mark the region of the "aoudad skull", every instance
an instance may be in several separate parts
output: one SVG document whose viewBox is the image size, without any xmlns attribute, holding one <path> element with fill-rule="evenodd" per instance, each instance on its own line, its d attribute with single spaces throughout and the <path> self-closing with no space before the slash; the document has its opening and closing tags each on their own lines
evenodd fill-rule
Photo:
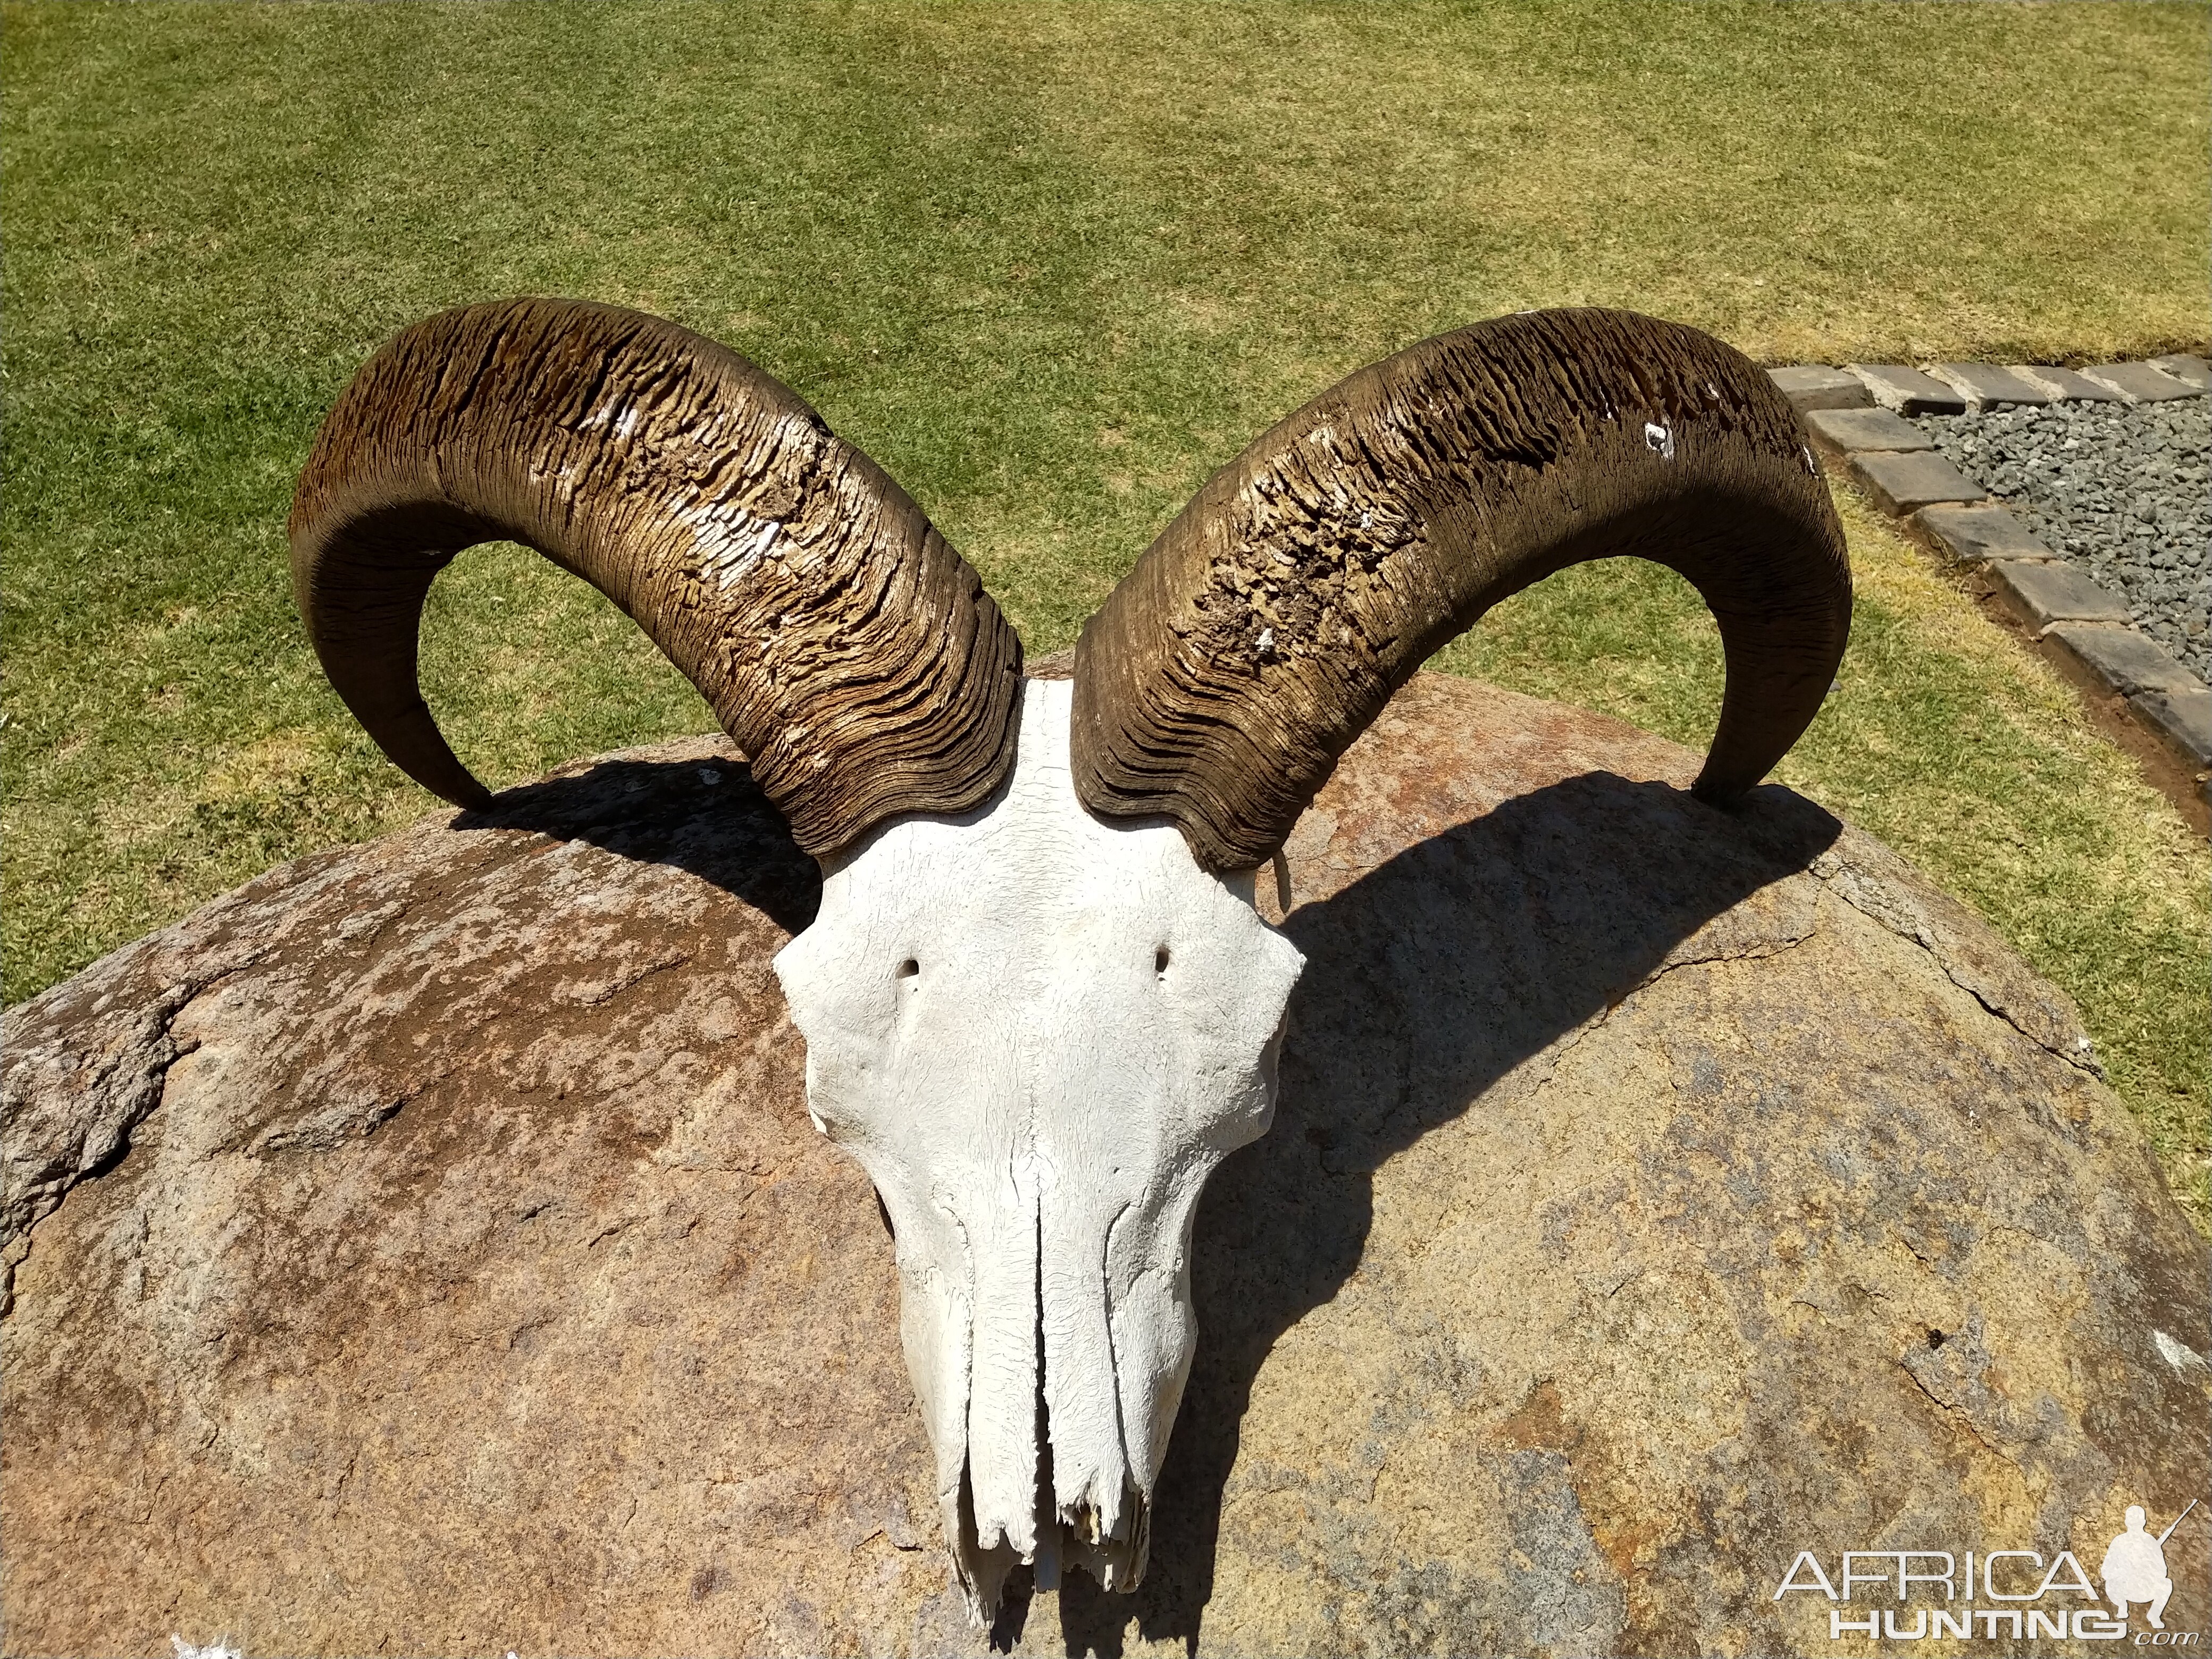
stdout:
<svg viewBox="0 0 2212 1659">
<path fill-rule="evenodd" d="M 1251 878 L 1207 874 L 1169 823 L 1109 824 L 1079 805 L 1068 769 L 1069 683 L 1027 684 L 1013 771 L 995 798 L 968 815 L 895 819 L 826 867 L 819 915 L 774 963 L 807 1048 L 806 1095 L 815 1124 L 862 1164 L 882 1199 L 896 1236 L 904 1351 L 934 1449 L 940 1510 L 972 1613 L 988 1620 L 1016 1562 L 1032 1562 L 1042 1589 L 1074 1564 L 1111 1589 L 1132 1586 L 1145 1566 L 1150 1502 L 1195 1346 L 1188 1255 L 1202 1184 L 1224 1158 L 1269 1125 L 1285 1007 L 1304 960 L 1254 908 Z"/>
<path fill-rule="evenodd" d="M 906 1348 L 933 1441 L 955 1559 L 979 1615 L 1024 1555 L 1048 1585 L 1066 1558 L 1127 1584 L 1146 1558 L 1146 1511 L 1192 1352 L 1188 1233 L 1206 1174 L 1267 1124 L 1273 1040 L 1301 961 L 1232 884 L 1202 872 L 1267 858 L 1394 686 L 1493 602 L 1571 562 L 1625 553 L 1669 564 L 1711 604 L 1730 665 L 1719 725 L 1692 793 L 1719 807 L 1741 800 L 1815 718 L 1843 657 L 1853 602 L 1844 530 L 1796 410 L 1749 359 L 1696 330 L 1607 309 L 1535 311 L 1453 331 L 1359 370 L 1266 432 L 1193 498 L 1085 624 L 1079 683 L 1026 686 L 1012 775 L 1005 769 L 1021 642 L 916 503 L 791 392 L 726 348 L 644 314 L 571 301 L 520 299 L 450 309 L 402 331 L 356 374 L 316 435 L 289 521 L 295 586 L 316 653 L 362 724 L 410 777 L 464 807 L 493 799 L 445 742 L 416 682 L 428 580 L 460 547 L 496 533 L 540 549 L 634 616 L 708 698 L 827 883 L 818 921 L 778 961 L 808 1056 L 812 1110 L 872 1174 L 898 1232 Z M 1081 791 L 1107 817 L 1079 807 L 1066 763 L 1073 702 L 1083 707 Z"/>
</svg>

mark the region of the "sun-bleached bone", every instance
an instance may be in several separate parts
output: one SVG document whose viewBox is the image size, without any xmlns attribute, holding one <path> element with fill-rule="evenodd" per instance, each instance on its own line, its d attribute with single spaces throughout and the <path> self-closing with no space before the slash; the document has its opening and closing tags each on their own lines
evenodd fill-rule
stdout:
<svg viewBox="0 0 2212 1659">
<path fill-rule="evenodd" d="M 1025 685 L 1015 767 L 999 795 L 970 814 L 896 819 L 826 866 L 820 913 L 774 964 L 807 1047 L 806 1090 L 814 1121 L 872 1177 L 896 1235 L 905 1353 L 933 1444 L 945 1526 L 973 1613 L 987 1619 L 1015 1561 L 1032 1561 L 1048 1587 L 1064 1562 L 1085 1566 L 1109 1587 L 1127 1587 L 1144 1569 L 1149 1505 L 1195 1343 L 1187 1256 L 1202 1183 L 1224 1157 L 1267 1127 L 1284 1010 L 1304 957 L 1253 909 L 1251 879 L 1204 872 L 1172 824 L 1109 825 L 1081 807 L 1068 769 L 1070 684 L 1035 680 Z"/>
<path fill-rule="evenodd" d="M 783 953 L 782 979 L 809 1052 L 812 1110 L 872 1172 L 900 1235 L 905 1345 L 934 1443 L 953 1553 L 975 1610 L 988 1612 L 1012 1561 L 1033 1558 L 1047 1585 L 1066 1556 L 1123 1585 L 1143 1568 L 1146 1509 L 1191 1353 L 1185 1259 L 1193 1206 L 1207 1171 L 1267 1121 L 1273 1040 L 1299 959 L 1249 908 L 1250 885 L 1349 746 L 1422 662 L 1502 599 L 1574 562 L 1628 554 L 1669 564 L 1698 587 L 1717 621 L 1729 665 L 1720 721 L 1694 793 L 1735 804 L 1802 733 L 1833 685 L 1852 611 L 1845 538 L 1801 422 L 1769 377 L 1729 346 L 1680 325 L 1607 310 L 1534 311 L 1452 331 L 1357 372 L 1268 430 L 1205 485 L 1083 628 L 1068 687 L 1024 685 L 1016 633 L 915 501 L 789 390 L 729 349 L 656 318 L 580 301 L 526 299 L 456 308 L 404 331 L 355 376 L 315 439 L 289 520 L 295 593 L 331 683 L 395 762 L 458 805 L 489 799 L 441 735 L 416 684 L 418 620 L 431 578 L 462 546 L 506 538 L 538 548 L 632 615 L 706 696 L 828 884 L 819 921 Z"/>
</svg>

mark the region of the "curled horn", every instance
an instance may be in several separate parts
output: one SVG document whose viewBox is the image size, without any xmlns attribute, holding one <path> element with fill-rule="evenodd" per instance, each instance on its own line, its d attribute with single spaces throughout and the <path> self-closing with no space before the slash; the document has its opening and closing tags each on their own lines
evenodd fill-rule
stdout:
<svg viewBox="0 0 2212 1659">
<path fill-rule="evenodd" d="M 447 744 L 418 692 L 416 649 L 421 609 L 434 576 L 465 546 L 502 538 L 526 544 L 600 590 L 632 617 L 702 693 L 808 853 L 824 858 L 895 811 L 960 811 L 988 798 L 1012 763 L 1019 696 L 1021 646 L 974 574 L 901 489 L 787 388 L 733 351 L 664 321 L 617 307 L 525 298 L 447 311 L 404 330 L 359 371 L 323 424 L 301 476 L 289 524 L 295 595 L 322 665 L 342 698 L 388 756 L 422 785 L 459 805 L 489 799 Z"/>
<path fill-rule="evenodd" d="M 1851 588 L 1842 530 L 1796 413 L 1764 374 L 1735 350 L 1695 330 L 1618 311 L 1564 309 L 1499 319 L 1426 341 L 1352 375 L 1264 434 L 1200 490 L 1088 622 L 1077 647 L 1073 756 L 1077 790 L 1090 810 L 1109 818 L 1164 815 L 1178 823 L 1200 864 L 1219 871 L 1253 867 L 1272 856 L 1350 744 L 1427 658 L 1508 595 L 1573 562 L 1630 554 L 1670 566 L 1695 585 L 1718 621 L 1728 668 L 1723 708 L 1695 793 L 1726 805 L 1754 786 L 1808 726 L 1831 684 L 1848 635 Z"/>
</svg>

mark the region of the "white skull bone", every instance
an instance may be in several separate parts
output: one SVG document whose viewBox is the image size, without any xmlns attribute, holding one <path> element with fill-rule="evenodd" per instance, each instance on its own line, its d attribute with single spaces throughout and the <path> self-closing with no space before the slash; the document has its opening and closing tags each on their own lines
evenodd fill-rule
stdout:
<svg viewBox="0 0 2212 1659">
<path fill-rule="evenodd" d="M 1114 825 L 1090 816 L 1074 794 L 1067 757 L 1071 684 L 1033 680 L 1025 688 L 1016 765 L 998 796 L 972 814 L 894 819 L 826 868 L 817 919 L 777 956 L 775 965 L 807 1048 L 807 1102 L 817 1127 L 857 1158 L 876 1184 L 896 1237 L 905 1354 L 933 1443 L 945 1530 L 974 1614 L 987 1620 L 1016 1560 L 1035 1562 L 1041 1587 L 1054 1583 L 1062 1560 L 1084 1565 L 1109 1588 L 1133 1585 L 1145 1565 L 1147 1511 L 1195 1344 L 1187 1256 L 1197 1197 L 1220 1159 L 1268 1127 L 1283 1012 L 1304 957 L 1255 913 L 1249 880 L 1206 873 L 1170 824 Z"/>
</svg>

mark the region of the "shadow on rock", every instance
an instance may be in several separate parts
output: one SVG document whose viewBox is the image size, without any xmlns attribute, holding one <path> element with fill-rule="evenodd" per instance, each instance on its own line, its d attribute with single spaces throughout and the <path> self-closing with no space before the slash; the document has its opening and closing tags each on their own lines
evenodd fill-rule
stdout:
<svg viewBox="0 0 2212 1659">
<path fill-rule="evenodd" d="M 1285 927 L 1309 961 L 1291 1007 L 1277 1120 L 1269 1133 L 1231 1158 L 1209 1183 L 1197 1225 L 1192 1271 L 1201 1337 L 1154 1507 L 1150 1575 L 1132 1597 L 1106 1593 L 1079 1572 L 1066 1578 L 1057 1601 L 1066 1650 L 1118 1656 L 1132 1617 L 1146 1638 L 1196 1644 L 1212 1583 L 1222 1504 L 1254 1379 L 1279 1338 L 1309 1310 L 1330 1300 L 1358 1264 L 1370 1228 L 1372 1171 L 1430 1129 L 1465 1112 L 1510 1070 L 1636 989 L 1686 938 L 1762 887 L 1804 867 L 1841 833 L 1838 821 L 1789 790 L 1765 787 L 1739 813 L 1720 813 L 1670 787 L 1594 772 L 1541 788 L 1412 847 L 1331 896 L 1299 907 Z M 615 759 L 500 794 L 488 809 L 459 814 L 457 829 L 519 829 L 681 868 L 732 893 L 794 933 L 814 918 L 821 881 L 740 761 Z M 1012 1646 L 1032 1607 L 1011 1595 L 994 1645 Z"/>
<path fill-rule="evenodd" d="M 501 793 L 484 809 L 462 811 L 453 821 L 459 830 L 505 829 L 536 832 L 557 840 L 580 842 L 629 859 L 667 865 L 700 877 L 765 914 L 789 934 L 811 924 L 819 906 L 821 883 L 818 867 L 793 841 L 783 817 L 754 782 L 744 762 L 730 757 L 666 761 L 611 759 Z"/>
<path fill-rule="evenodd" d="M 1762 887 L 1804 867 L 1841 834 L 1836 819 L 1784 788 L 1762 787 L 1741 812 L 1723 814 L 1668 786 L 1591 773 L 1540 789 L 1411 848 L 1328 898 L 1295 909 L 1285 929 L 1309 958 L 1291 1010 L 1276 1122 L 1268 1133 L 1231 1158 L 1207 1187 L 1197 1224 L 1192 1267 L 1200 1340 L 1155 1503 L 1149 1577 L 1128 1599 L 1072 1574 L 1059 1599 L 1067 1652 L 1119 1656 L 1131 1617 L 1147 1638 L 1196 1644 L 1212 1583 L 1223 1499 L 1255 1377 L 1279 1338 L 1309 1310 L 1330 1300 L 1360 1261 L 1370 1221 L 1371 1172 L 1431 1128 L 1465 1112 L 1504 1074 L 1633 990 L 1697 929 Z"/>
</svg>

